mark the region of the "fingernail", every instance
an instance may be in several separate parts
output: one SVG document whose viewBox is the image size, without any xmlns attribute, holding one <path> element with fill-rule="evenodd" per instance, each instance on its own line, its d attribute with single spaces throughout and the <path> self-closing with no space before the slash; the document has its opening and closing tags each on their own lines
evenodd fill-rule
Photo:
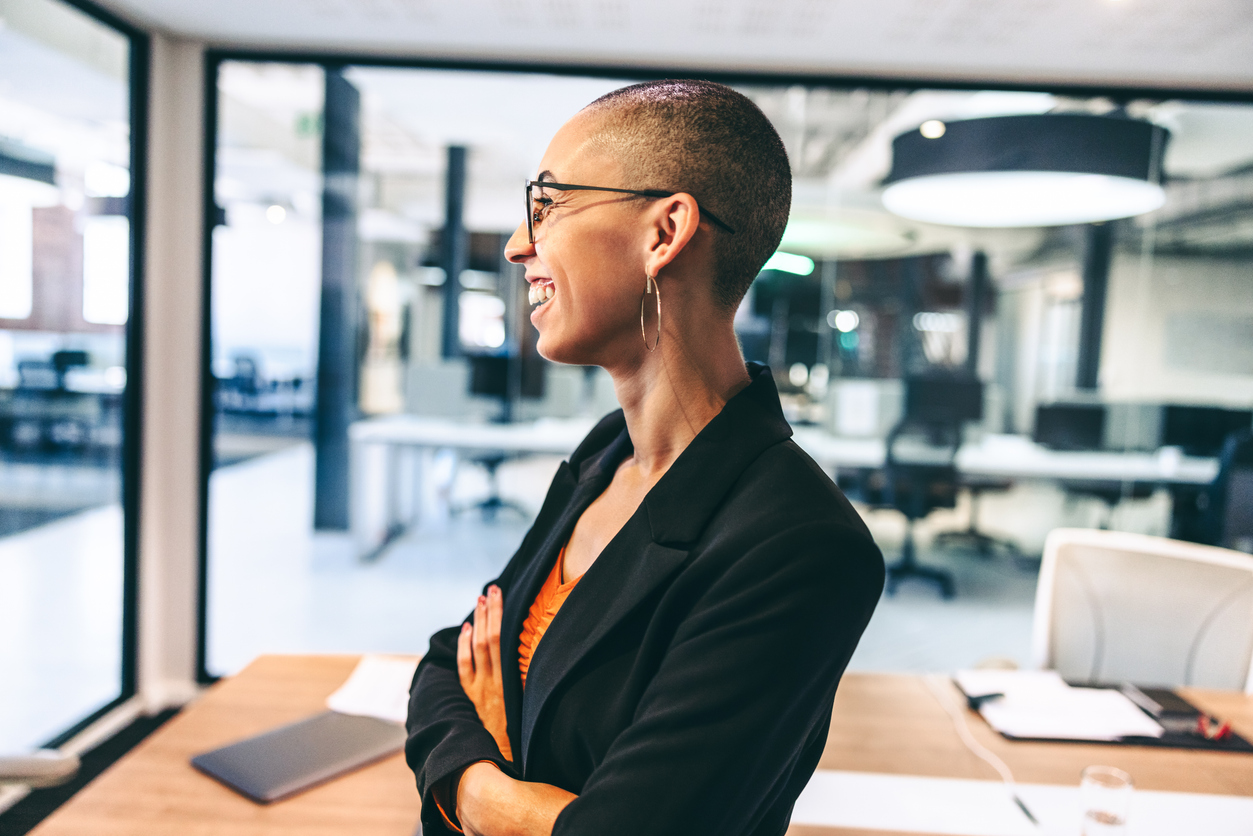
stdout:
<svg viewBox="0 0 1253 836">
<path fill-rule="evenodd" d="M 480 595 L 478 600 L 480 605 L 485 604 L 487 599 L 486 600 L 486 596 Z"/>
<path fill-rule="evenodd" d="M 463 633 L 469 632 L 472 628 L 470 622 L 465 622 L 467 623 L 463 623 L 461 631 Z"/>
<path fill-rule="evenodd" d="M 495 597 L 500 595 L 502 590 L 497 586 L 493 585 L 493 586 L 489 588 L 489 594 Z"/>
</svg>

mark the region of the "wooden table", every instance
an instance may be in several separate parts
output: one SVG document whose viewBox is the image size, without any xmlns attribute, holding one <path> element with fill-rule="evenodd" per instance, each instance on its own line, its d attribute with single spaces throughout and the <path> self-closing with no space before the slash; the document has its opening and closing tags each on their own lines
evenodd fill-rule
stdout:
<svg viewBox="0 0 1253 836">
<path fill-rule="evenodd" d="M 847 674 L 841 684 L 835 702 L 832 724 L 819 769 L 982 780 L 1000 780 L 996 772 L 962 745 L 951 720 L 922 676 L 881 674 Z M 988 727 L 976 713 L 965 712 L 972 735 L 1007 764 L 1018 782 L 1077 786 L 1082 768 L 1095 763 L 1119 767 L 1134 776 L 1137 789 L 1253 796 L 1253 754 L 1195 751 L 1163 748 L 1073 743 L 1016 742 L 1007 740 Z M 1234 730 L 1253 741 L 1253 698 L 1240 693 L 1186 688 L 1179 694 L 1212 715 L 1232 722 Z M 893 836 L 885 831 L 793 825 L 787 836 Z M 965 701 L 946 676 L 930 677 L 950 699 Z"/>
<path fill-rule="evenodd" d="M 287 800 L 265 806 L 257 805 L 193 769 L 188 762 L 191 756 L 323 711 L 326 697 L 345 681 L 357 662 L 357 656 L 262 656 L 236 676 L 219 682 L 194 704 L 169 721 L 31 832 L 41 836 L 296 836 L 412 836 L 418 828 L 420 805 L 413 775 L 400 753 Z"/>
<path fill-rule="evenodd" d="M 189 767 L 190 756 L 323 710 L 325 697 L 345 680 L 357 660 L 348 656 L 261 656 L 237 676 L 214 686 L 204 697 L 162 727 L 32 832 L 38 836 L 89 834 L 93 836 L 165 836 L 169 834 L 229 836 L 342 835 L 413 836 L 421 810 L 412 775 L 400 754 L 283 802 L 259 807 Z M 998 776 L 960 743 L 950 719 L 920 676 L 848 673 L 840 688 L 821 769 L 992 780 Z M 1083 744 L 1009 742 L 995 734 L 975 714 L 968 715 L 975 738 L 1004 759 L 1021 783 L 1077 785 L 1081 768 L 1095 762 L 1117 766 L 1129 771 L 1142 789 L 1253 796 L 1253 755 Z M 1236 693 L 1185 689 L 1182 695 L 1211 714 L 1231 721 L 1238 733 L 1253 739 L 1253 698 Z M 788 836 L 893 836 L 885 831 L 793 825 Z M 944 677 L 934 679 L 955 700 L 958 694 Z"/>
</svg>

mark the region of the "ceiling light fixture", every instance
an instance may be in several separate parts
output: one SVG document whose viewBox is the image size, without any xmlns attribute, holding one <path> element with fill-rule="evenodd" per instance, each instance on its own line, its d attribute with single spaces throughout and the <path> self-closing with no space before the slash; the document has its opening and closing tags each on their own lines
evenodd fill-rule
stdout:
<svg viewBox="0 0 1253 836">
<path fill-rule="evenodd" d="M 1162 159 L 1169 131 L 1143 120 L 1082 114 L 1041 114 L 992 117 L 948 122 L 938 134 L 926 124 L 893 140 L 893 161 L 882 198 L 888 211 L 913 220 L 952 226 L 991 228 L 1053 226 L 1104 221 L 1140 215 L 1161 207 L 1166 197 L 1159 183 Z"/>
<path fill-rule="evenodd" d="M 813 273 L 815 266 L 813 259 L 800 255 L 777 251 L 770 258 L 762 268 L 762 271 L 770 270 L 790 273 L 801 276 L 807 276 Z"/>
</svg>

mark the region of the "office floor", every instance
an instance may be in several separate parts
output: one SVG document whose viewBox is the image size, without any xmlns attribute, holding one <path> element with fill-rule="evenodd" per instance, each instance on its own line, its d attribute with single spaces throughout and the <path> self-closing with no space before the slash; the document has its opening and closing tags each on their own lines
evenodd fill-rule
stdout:
<svg viewBox="0 0 1253 836">
<path fill-rule="evenodd" d="M 508 511 L 487 523 L 475 512 L 451 516 L 438 507 L 369 564 L 355 558 L 348 535 L 311 533 L 312 448 L 300 442 L 217 469 L 211 480 L 208 665 L 214 673 L 230 674 L 261 652 L 422 652 L 431 633 L 462 619 L 482 585 L 504 566 L 530 522 Z M 84 512 L 0 540 L 0 669 L 18 673 L 0 682 L 0 750 L 32 746 L 117 692 L 121 555 L 101 554 L 92 544 L 120 541 L 121 514 L 115 505 Z M 910 583 L 882 601 L 850 665 L 853 669 L 887 671 L 948 671 L 997 657 L 1028 665 L 1036 564 L 1032 559 L 982 558 L 972 553 L 929 549 L 932 534 L 966 526 L 965 506 L 936 514 L 917 527 L 922 560 L 950 567 L 957 577 L 958 597 L 944 602 L 925 586 Z M 1026 554 L 1038 556 L 1046 532 L 1057 525 L 1096 525 L 1103 510 L 1088 500 L 1068 502 L 1064 494 L 1048 485 L 1026 485 L 984 498 L 979 515 L 981 526 L 993 532 L 1012 532 Z M 559 459 L 537 457 L 505 464 L 499 474 L 504 495 L 537 509 Z M 1161 534 L 1169 509 L 1164 496 L 1120 505 L 1111 521 L 1115 528 Z M 863 511 L 869 526 L 890 561 L 895 559 L 904 528 L 900 515 L 890 511 Z M 453 505 L 482 497 L 487 486 L 481 470 L 469 465 L 458 468 L 448 490 Z"/>
</svg>

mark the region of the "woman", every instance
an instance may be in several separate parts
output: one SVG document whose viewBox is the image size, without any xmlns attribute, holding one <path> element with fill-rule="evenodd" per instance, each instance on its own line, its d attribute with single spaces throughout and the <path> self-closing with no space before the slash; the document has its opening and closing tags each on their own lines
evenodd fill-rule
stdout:
<svg viewBox="0 0 1253 836">
<path fill-rule="evenodd" d="M 538 181 L 527 184 L 528 219 L 509 240 L 505 255 L 526 268 L 540 353 L 554 362 L 602 366 L 611 374 L 622 410 L 605 417 L 560 468 L 521 547 L 463 625 L 436 633 L 413 681 L 406 753 L 422 795 L 424 832 L 572 834 L 780 834 L 823 749 L 836 685 L 883 589 L 883 560 L 864 525 L 827 476 L 793 443 L 768 369 L 743 362 L 732 327 L 735 307 L 780 240 L 790 207 L 791 176 L 784 148 L 771 124 L 747 98 L 719 84 L 665 80 L 627 87 L 590 104 L 557 133 L 544 156 Z"/>
</svg>

